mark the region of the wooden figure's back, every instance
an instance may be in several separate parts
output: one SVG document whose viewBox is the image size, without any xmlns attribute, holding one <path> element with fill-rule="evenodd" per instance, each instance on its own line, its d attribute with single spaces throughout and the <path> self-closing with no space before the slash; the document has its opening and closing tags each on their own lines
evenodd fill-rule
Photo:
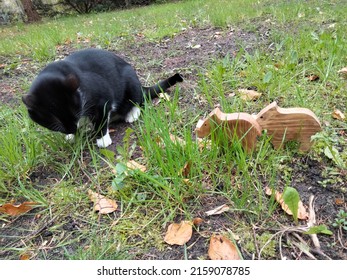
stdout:
<svg viewBox="0 0 347 280">
<path fill-rule="evenodd" d="M 264 131 L 265 128 L 269 136 L 273 136 L 271 141 L 277 150 L 285 142 L 293 140 L 300 142 L 299 150 L 305 151 L 309 150 L 312 144 L 311 141 L 311 136 L 322 130 L 319 121 L 315 114 L 310 110 L 306 108 L 282 108 L 278 107 L 277 103 L 273 102 L 258 113 L 256 117 L 256 120 Z"/>
</svg>

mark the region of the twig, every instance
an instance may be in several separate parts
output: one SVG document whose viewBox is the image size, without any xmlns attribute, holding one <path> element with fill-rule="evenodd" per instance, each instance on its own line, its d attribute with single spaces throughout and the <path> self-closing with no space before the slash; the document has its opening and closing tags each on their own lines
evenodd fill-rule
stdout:
<svg viewBox="0 0 347 280">
<path fill-rule="evenodd" d="M 336 235 L 338 235 L 338 239 L 340 244 L 343 248 L 343 249 L 347 249 L 346 245 L 345 247 L 342 240 L 342 238 L 343 234 L 341 225 L 338 230 L 338 234 Z"/>
<path fill-rule="evenodd" d="M 310 248 L 306 241 L 298 234 L 295 232 L 293 232 L 293 236 L 297 238 L 300 242 L 301 243 L 294 242 L 292 243 L 296 246 L 305 254 L 312 259 L 317 260 L 310 252 Z"/>
<path fill-rule="evenodd" d="M 41 227 L 33 232 L 32 231 L 29 235 L 22 239 L 14 241 L 6 246 L 9 247 L 13 247 L 17 245 L 15 244 L 21 243 L 26 244 L 24 243 L 28 241 L 32 238 L 38 235 L 49 227 L 58 217 L 58 215 L 54 217 L 47 222 Z"/>
<path fill-rule="evenodd" d="M 279 251 L 281 259 L 282 261 L 284 258 L 284 257 L 282 253 L 282 236 L 284 235 L 285 231 L 281 232 L 279 239 Z"/>
<path fill-rule="evenodd" d="M 255 226 L 252 224 L 252 229 L 254 242 L 257 255 L 258 255 L 258 259 L 260 259 L 260 255 L 261 257 L 259 250 L 256 238 Z"/>
<path fill-rule="evenodd" d="M 259 252 L 258 255 L 258 259 L 262 258 L 261 257 L 261 254 L 263 250 L 271 241 L 276 235 L 280 234 L 284 235 L 282 234 L 286 231 L 284 230 L 277 232 L 270 237 L 262 247 Z M 281 251 L 281 246 L 280 248 L 280 253 Z"/>
<path fill-rule="evenodd" d="M 316 218 L 314 208 L 313 202 L 314 204 L 314 197 L 312 194 L 309 199 L 309 215 L 308 224 L 307 222 L 308 227 L 311 227 L 315 225 L 316 223 Z M 318 234 L 310 234 L 310 236 L 316 249 L 319 250 L 321 249 L 320 243 L 318 238 L 317 235 Z"/>
<path fill-rule="evenodd" d="M 324 257 L 329 260 L 332 260 L 332 258 L 331 258 L 327 255 L 320 249 L 312 248 L 310 248 L 310 251 L 315 254 L 320 255 Z"/>
</svg>

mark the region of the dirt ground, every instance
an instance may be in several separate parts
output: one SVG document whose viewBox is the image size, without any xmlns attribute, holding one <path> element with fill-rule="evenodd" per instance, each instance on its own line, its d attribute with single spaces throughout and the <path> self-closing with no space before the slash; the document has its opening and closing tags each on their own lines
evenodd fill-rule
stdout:
<svg viewBox="0 0 347 280">
<path fill-rule="evenodd" d="M 216 28 L 194 29 L 188 29 L 173 37 L 164 39 L 159 42 L 143 42 L 142 36 L 135 36 L 134 41 L 125 44 L 119 48 L 110 48 L 135 66 L 144 83 L 150 74 L 150 80 L 158 80 L 175 72 L 181 72 L 185 80 L 180 86 L 182 95 L 180 99 L 180 106 L 191 110 L 192 114 L 197 114 L 211 109 L 208 105 L 198 98 L 195 91 L 197 84 L 199 70 L 215 59 L 225 57 L 228 53 L 232 56 L 237 53 L 241 42 L 245 49 L 250 52 L 260 46 L 268 46 L 272 43 L 268 40 L 271 30 L 265 27 L 259 27 L 255 32 L 248 32 L 231 28 L 222 30 Z M 310 196 L 315 195 L 315 208 L 317 223 L 331 224 L 340 209 L 346 209 L 346 186 L 344 182 L 329 184 L 325 187 L 320 186 L 319 181 L 324 181 L 324 162 L 319 162 L 305 157 L 292 160 L 293 178 L 292 186 L 296 188 L 299 192 L 304 204 L 308 205 Z M 14 106 L 18 102 L 23 91 L 22 81 L 37 74 L 41 66 L 29 59 L 20 58 L 16 63 L 16 67 L 10 70 L 1 71 L 13 62 L 5 60 L 0 69 L 0 102 Z M 206 255 L 207 239 L 203 236 L 205 232 L 211 232 L 227 228 L 231 221 L 240 218 L 239 214 L 217 215 L 208 219 L 208 222 L 200 226 L 199 233 L 195 232 L 187 245 L 190 249 L 188 259 L 196 259 Z M 312 254 L 318 259 L 325 259 L 327 255 L 332 259 L 347 259 L 347 239 L 342 240 L 345 247 L 340 246 L 336 229 L 330 228 L 334 233 L 334 237 L 319 235 L 322 250 L 326 256 L 313 251 Z M 173 246 L 163 252 L 154 249 L 144 255 L 133 252 L 137 259 L 184 259 L 184 253 L 182 247 Z M 201 207 L 195 215 L 205 217 L 204 212 L 224 203 L 223 198 L 216 196 L 202 198 Z M 121 143 L 128 124 L 120 123 L 116 125 L 117 132 L 111 135 L 114 143 Z M 284 255 L 289 259 L 309 259 L 302 251 L 283 248 Z M 57 46 L 57 57 L 62 58 L 74 50 L 72 45 Z M 42 174 L 32 174 L 46 180 L 50 177 L 49 170 L 42 170 Z M 245 259 L 253 259 L 252 255 L 241 247 L 241 251 Z M 71 228 L 67 225 L 63 230 L 68 231 L 76 227 L 71 220 Z M 284 234 L 283 239 L 290 241 L 290 234 Z M 311 244 L 310 237 L 302 237 L 307 243 Z M 254 229 L 261 233 L 261 225 Z M 26 222 L 19 218 L 18 223 Z M 283 215 L 279 209 L 278 216 Z"/>
</svg>

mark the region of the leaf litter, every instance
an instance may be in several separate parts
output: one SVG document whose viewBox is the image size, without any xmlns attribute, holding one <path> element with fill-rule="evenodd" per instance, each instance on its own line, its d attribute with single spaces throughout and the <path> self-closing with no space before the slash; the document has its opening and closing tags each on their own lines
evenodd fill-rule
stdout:
<svg viewBox="0 0 347 280">
<path fill-rule="evenodd" d="M 210 238 L 210 242 L 208 252 L 208 256 L 209 256 L 211 260 L 239 260 L 241 259 L 239 255 L 239 253 L 236 247 L 229 239 L 222 235 L 214 235 Z"/>
<path fill-rule="evenodd" d="M 224 204 L 222 205 L 217 207 L 213 209 L 206 212 L 205 213 L 207 216 L 216 215 L 222 214 L 224 212 L 229 211 L 230 207 L 228 205 Z"/>
<path fill-rule="evenodd" d="M 291 210 L 288 205 L 284 202 L 283 195 L 284 194 L 280 192 L 276 190 L 275 189 L 274 195 L 275 199 L 281 206 L 284 211 L 289 215 L 293 215 L 292 211 Z M 298 202 L 298 206 L 297 215 L 298 219 L 304 220 L 308 219 L 308 214 L 306 210 L 306 209 L 301 201 Z M 265 189 L 265 193 L 270 196 L 273 195 L 273 191 L 271 188 L 267 187 Z"/>
<path fill-rule="evenodd" d="M 178 224 L 179 223 L 174 223 L 170 224 L 168 228 L 165 236 L 164 239 L 165 242 L 171 245 L 183 245 L 187 243 L 191 238 L 193 233 L 193 222 L 189 221 L 182 221 Z"/>
<path fill-rule="evenodd" d="M 332 112 L 332 116 L 335 120 L 336 119 L 343 121 L 346 119 L 345 114 L 343 113 L 338 109 L 334 109 L 333 114 Z"/>
<path fill-rule="evenodd" d="M 38 203 L 36 202 L 26 201 L 28 202 L 24 202 L 18 205 L 15 205 L 11 203 L 7 203 L 3 205 L 0 206 L 0 212 L 5 213 L 11 216 L 16 216 L 21 215 L 28 212 L 38 205 Z"/>
<path fill-rule="evenodd" d="M 99 212 L 101 214 L 108 214 L 113 212 L 117 210 L 118 207 L 117 202 L 104 196 L 98 193 L 91 191 L 93 190 L 88 190 L 88 194 L 90 199 L 94 204 L 94 210 L 95 212 Z"/>
</svg>

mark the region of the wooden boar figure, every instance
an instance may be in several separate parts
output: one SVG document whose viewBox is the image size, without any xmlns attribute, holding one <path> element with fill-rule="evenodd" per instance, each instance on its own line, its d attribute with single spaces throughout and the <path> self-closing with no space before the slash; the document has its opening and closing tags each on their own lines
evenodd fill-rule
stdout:
<svg viewBox="0 0 347 280">
<path fill-rule="evenodd" d="M 311 146 L 311 136 L 322 130 L 319 120 L 311 110 L 304 108 L 282 108 L 278 107 L 276 102 L 273 102 L 258 113 L 256 119 L 263 130 L 266 129 L 269 136 L 273 136 L 271 141 L 275 149 L 281 147 L 282 143 L 293 140 L 298 141 L 300 144 L 299 149 L 303 151 L 309 150 Z"/>
<path fill-rule="evenodd" d="M 222 127 L 227 127 L 228 136 L 230 140 L 234 139 L 236 133 L 237 138 L 241 140 L 241 144 L 245 151 L 249 152 L 253 150 L 256 146 L 257 136 L 261 135 L 261 128 L 254 118 L 250 114 L 244 113 L 223 113 L 219 108 L 215 108 L 205 119 L 198 121 L 195 131 L 198 137 L 204 137 L 210 135 L 211 131 L 211 125 L 215 124 Z"/>
</svg>

